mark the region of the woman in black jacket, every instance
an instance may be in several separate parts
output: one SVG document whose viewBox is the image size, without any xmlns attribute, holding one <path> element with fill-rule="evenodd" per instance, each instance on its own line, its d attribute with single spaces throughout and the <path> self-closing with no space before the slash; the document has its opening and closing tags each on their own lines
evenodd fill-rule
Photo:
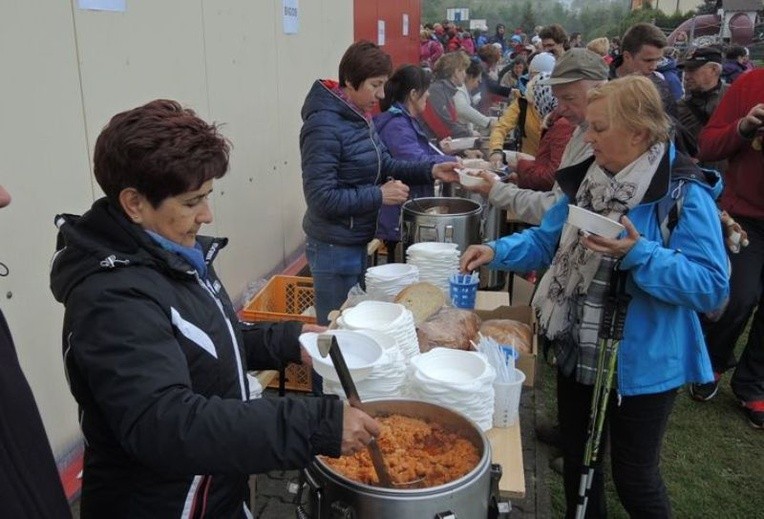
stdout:
<svg viewBox="0 0 764 519">
<path fill-rule="evenodd" d="M 56 299 L 64 303 L 63 355 L 70 388 L 78 404 L 85 445 L 81 513 L 83 518 L 248 517 L 248 474 L 305 467 L 316 453 L 336 456 L 362 449 L 379 430 L 375 420 L 337 400 L 311 398 L 250 400 L 246 371 L 306 360 L 296 338 L 305 327 L 299 323 L 244 325 L 238 321 L 227 293 L 215 273 L 212 262 L 228 240 L 198 236 L 199 227 L 213 220 L 208 201 L 214 180 L 222 177 L 228 169 L 229 145 L 213 125 L 209 125 L 173 101 L 159 100 L 114 116 L 95 142 L 94 175 L 105 194 L 84 216 L 61 215 L 56 218 L 59 234 L 58 250 L 52 263 L 51 286 Z"/>
</svg>

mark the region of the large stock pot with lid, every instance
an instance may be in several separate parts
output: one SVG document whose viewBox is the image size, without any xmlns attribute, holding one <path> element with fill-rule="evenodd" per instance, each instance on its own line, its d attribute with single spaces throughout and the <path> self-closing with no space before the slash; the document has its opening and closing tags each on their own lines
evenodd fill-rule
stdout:
<svg viewBox="0 0 764 519">
<path fill-rule="evenodd" d="M 303 473 L 310 493 L 307 510 L 302 506 L 298 511 L 298 517 L 317 519 L 388 519 L 472 519 L 487 518 L 492 505 L 492 486 L 497 486 L 501 471 L 500 467 L 491 465 L 491 450 L 489 441 L 479 427 L 461 414 L 441 406 L 414 400 L 397 399 L 393 400 L 369 400 L 363 404 L 373 416 L 385 416 L 395 414 L 419 418 L 431 423 L 438 423 L 468 439 L 478 450 L 479 460 L 476 466 L 464 476 L 448 483 L 428 488 L 382 488 L 361 483 L 347 478 L 332 468 L 319 457 L 315 458 Z"/>
</svg>

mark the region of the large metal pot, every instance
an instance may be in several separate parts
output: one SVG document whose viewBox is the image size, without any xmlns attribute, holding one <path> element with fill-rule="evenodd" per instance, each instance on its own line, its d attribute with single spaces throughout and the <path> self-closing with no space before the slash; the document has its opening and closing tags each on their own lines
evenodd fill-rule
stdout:
<svg viewBox="0 0 764 519">
<path fill-rule="evenodd" d="M 381 488 L 367 485 L 348 479 L 336 472 L 317 457 L 304 472 L 308 484 L 311 488 L 310 510 L 312 519 L 388 519 L 432 519 L 449 517 L 455 519 L 476 519 L 488 517 L 491 498 L 492 469 L 490 444 L 481 430 L 467 418 L 449 409 L 425 402 L 401 399 L 397 400 L 371 400 L 364 403 L 372 415 L 379 416 L 398 414 L 424 419 L 431 422 L 438 422 L 468 438 L 478 449 L 480 459 L 476 467 L 462 478 L 437 487 L 409 489 Z"/>
<path fill-rule="evenodd" d="M 442 184 L 441 192 L 443 197 L 456 197 L 470 200 L 481 205 L 480 228 L 480 242 L 494 241 L 502 237 L 506 228 L 505 221 L 505 212 L 498 206 L 492 205 L 481 194 L 469 191 L 456 182 L 449 184 Z M 506 280 L 506 273 L 500 270 L 496 270 L 480 267 L 480 289 L 493 289 L 502 288 Z"/>
<path fill-rule="evenodd" d="M 402 241 L 405 255 L 405 248 L 415 243 L 432 241 L 457 243 L 462 253 L 469 245 L 481 243 L 480 230 L 482 208 L 480 204 L 471 200 L 461 198 L 428 197 L 409 200 L 402 205 Z"/>
</svg>

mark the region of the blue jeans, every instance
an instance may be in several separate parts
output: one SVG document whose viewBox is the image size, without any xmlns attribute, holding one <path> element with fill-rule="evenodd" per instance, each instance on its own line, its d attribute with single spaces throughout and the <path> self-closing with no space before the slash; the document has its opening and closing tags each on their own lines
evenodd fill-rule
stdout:
<svg viewBox="0 0 764 519">
<path fill-rule="evenodd" d="M 367 257 L 366 246 L 346 246 L 327 243 L 309 238 L 306 243 L 306 254 L 313 279 L 314 289 L 314 302 L 318 324 L 325 325 L 329 323 L 328 316 L 330 311 L 339 309 L 346 300 L 349 290 L 355 285 L 359 283 L 363 285 Z"/>
<path fill-rule="evenodd" d="M 346 300 L 349 291 L 356 283 L 363 283 L 366 266 L 366 246 L 346 246 L 327 243 L 309 238 L 306 243 L 306 254 L 313 279 L 314 289 L 314 304 L 318 324 L 325 325 L 329 324 L 328 315 L 330 311 L 339 309 Z M 313 370 L 312 375 L 313 395 L 322 395 L 322 378 Z"/>
</svg>

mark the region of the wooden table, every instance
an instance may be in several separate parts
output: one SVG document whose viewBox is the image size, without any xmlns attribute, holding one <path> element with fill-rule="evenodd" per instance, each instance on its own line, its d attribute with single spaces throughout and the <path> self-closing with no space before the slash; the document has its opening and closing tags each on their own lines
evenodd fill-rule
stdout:
<svg viewBox="0 0 764 519">
<path fill-rule="evenodd" d="M 520 428 L 519 421 L 513 425 L 505 428 L 493 428 L 486 432 L 492 448 L 492 462 L 502 466 L 502 476 L 499 482 L 499 489 L 501 497 L 508 498 L 525 498 L 525 481 Z"/>
</svg>

